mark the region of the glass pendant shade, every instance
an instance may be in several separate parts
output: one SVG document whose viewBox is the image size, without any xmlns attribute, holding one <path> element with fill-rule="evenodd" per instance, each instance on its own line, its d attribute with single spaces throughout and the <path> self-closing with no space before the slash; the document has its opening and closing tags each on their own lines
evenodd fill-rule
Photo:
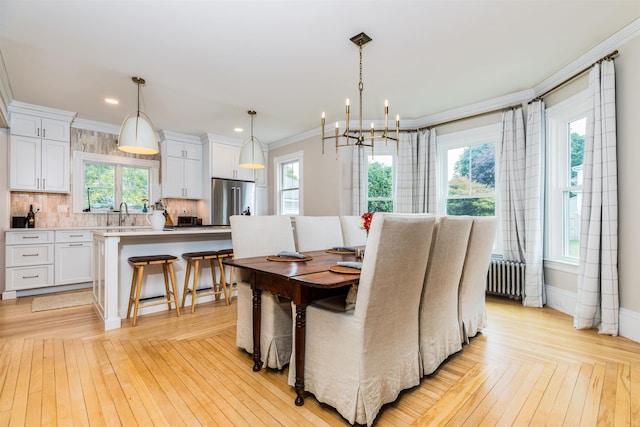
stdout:
<svg viewBox="0 0 640 427">
<path fill-rule="evenodd" d="M 121 127 L 118 139 L 118 149 L 125 152 L 137 154 L 148 155 L 159 153 L 159 148 L 154 129 L 148 116 L 139 110 L 128 115 Z"/>
<path fill-rule="evenodd" d="M 258 139 L 253 136 L 243 144 L 239 158 L 239 166 L 243 168 L 256 169 L 260 169 L 265 167 L 265 160 L 262 146 Z"/>
</svg>

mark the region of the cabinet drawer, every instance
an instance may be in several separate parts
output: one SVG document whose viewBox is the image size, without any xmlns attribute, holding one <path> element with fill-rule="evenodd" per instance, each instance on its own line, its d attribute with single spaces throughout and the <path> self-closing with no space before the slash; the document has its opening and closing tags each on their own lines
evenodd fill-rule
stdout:
<svg viewBox="0 0 640 427">
<path fill-rule="evenodd" d="M 53 265 L 47 265 L 43 266 L 25 267 L 6 268 L 6 290 L 19 290 L 51 286 L 54 284 L 53 279 Z"/>
<path fill-rule="evenodd" d="M 92 232 L 87 230 L 76 230 L 78 231 L 70 230 L 64 231 L 55 231 L 55 239 L 56 243 L 81 242 L 92 242 Z"/>
<path fill-rule="evenodd" d="M 53 244 L 45 244 L 43 245 L 28 245 L 6 246 L 5 263 L 6 267 L 17 267 L 33 265 L 49 264 L 53 264 L 54 260 Z"/>
<path fill-rule="evenodd" d="M 54 239 L 54 232 L 52 231 L 40 230 L 42 231 L 24 231 L 16 232 L 10 231 L 5 234 L 6 241 L 6 245 L 26 245 L 48 243 L 53 243 Z"/>
</svg>

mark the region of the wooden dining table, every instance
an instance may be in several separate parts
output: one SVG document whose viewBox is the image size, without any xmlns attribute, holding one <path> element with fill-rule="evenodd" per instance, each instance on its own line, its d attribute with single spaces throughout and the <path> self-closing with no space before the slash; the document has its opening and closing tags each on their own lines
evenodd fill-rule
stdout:
<svg viewBox="0 0 640 427">
<path fill-rule="evenodd" d="M 295 403 L 298 407 L 304 404 L 304 374 L 305 352 L 306 322 L 306 308 L 314 300 L 334 294 L 336 289 L 358 283 L 360 274 L 335 273 L 328 269 L 341 261 L 356 261 L 355 254 L 343 254 L 331 253 L 324 250 L 320 251 L 304 252 L 312 259 L 305 261 L 294 260 L 280 261 L 273 261 L 264 256 L 249 258 L 224 259 L 224 264 L 250 271 L 250 283 L 253 293 L 253 371 L 259 371 L 262 366 L 260 348 L 261 292 L 266 291 L 290 299 L 296 305 L 295 324 L 294 368 L 296 373 L 295 388 L 296 394 Z"/>
</svg>

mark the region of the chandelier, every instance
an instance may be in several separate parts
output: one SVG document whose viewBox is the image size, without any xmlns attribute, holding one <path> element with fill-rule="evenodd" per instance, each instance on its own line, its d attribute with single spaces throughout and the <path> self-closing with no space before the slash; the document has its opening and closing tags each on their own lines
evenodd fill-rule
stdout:
<svg viewBox="0 0 640 427">
<path fill-rule="evenodd" d="M 359 48 L 360 65 L 359 84 L 359 127 L 356 131 L 349 128 L 350 105 L 348 98 L 346 101 L 346 128 L 341 135 L 339 125 L 336 121 L 335 134 L 325 136 L 325 113 L 323 112 L 321 117 L 322 139 L 322 152 L 324 155 L 324 142 L 328 139 L 335 139 L 336 155 L 337 158 L 339 147 L 371 147 L 373 156 L 374 153 L 374 146 L 375 140 L 384 140 L 386 145 L 389 139 L 396 142 L 396 150 L 398 149 L 399 129 L 399 115 L 396 115 L 395 126 L 395 136 L 390 136 L 388 129 L 388 114 L 389 108 L 387 99 L 385 100 L 384 107 L 384 130 L 375 130 L 373 121 L 369 131 L 363 130 L 362 104 L 363 92 L 362 67 L 362 47 L 372 40 L 369 36 L 363 32 L 349 39 Z"/>
</svg>

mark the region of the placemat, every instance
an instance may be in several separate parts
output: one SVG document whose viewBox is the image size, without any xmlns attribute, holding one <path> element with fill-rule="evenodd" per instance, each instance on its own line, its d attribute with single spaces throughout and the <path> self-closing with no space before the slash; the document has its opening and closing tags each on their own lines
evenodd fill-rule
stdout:
<svg viewBox="0 0 640 427">
<path fill-rule="evenodd" d="M 333 272 L 345 274 L 360 274 L 361 270 L 355 268 L 337 265 L 336 265 L 328 267 L 330 268 L 328 269 Z"/>
<path fill-rule="evenodd" d="M 343 250 L 332 249 L 328 249 L 324 252 L 328 253 L 337 254 L 354 254 L 355 252 L 355 250 L 351 251 Z"/>
<path fill-rule="evenodd" d="M 307 255 L 306 258 L 301 258 L 289 257 L 291 258 L 286 257 L 272 256 L 267 256 L 267 260 L 271 261 L 286 262 L 295 262 L 308 261 L 313 259 L 312 257 Z"/>
</svg>

